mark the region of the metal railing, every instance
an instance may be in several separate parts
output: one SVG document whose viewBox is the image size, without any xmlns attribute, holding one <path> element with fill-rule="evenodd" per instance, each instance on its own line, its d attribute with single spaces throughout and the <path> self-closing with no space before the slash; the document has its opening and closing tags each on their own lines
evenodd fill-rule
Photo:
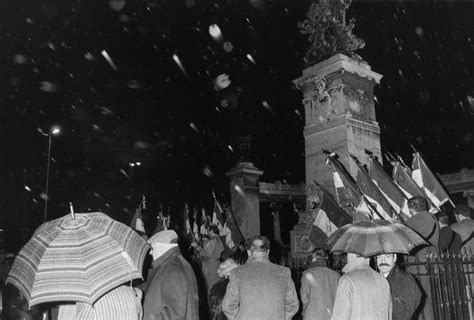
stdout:
<svg viewBox="0 0 474 320">
<path fill-rule="evenodd" d="M 431 291 L 427 298 L 431 300 L 434 318 L 439 320 L 470 319 L 474 319 L 473 308 L 473 289 L 472 285 L 474 282 L 474 256 L 465 252 L 463 253 L 432 253 L 428 255 L 421 261 L 418 259 L 408 259 L 402 265 L 412 274 L 418 279 L 421 284 L 425 283 L 429 288 L 422 288 Z"/>
</svg>

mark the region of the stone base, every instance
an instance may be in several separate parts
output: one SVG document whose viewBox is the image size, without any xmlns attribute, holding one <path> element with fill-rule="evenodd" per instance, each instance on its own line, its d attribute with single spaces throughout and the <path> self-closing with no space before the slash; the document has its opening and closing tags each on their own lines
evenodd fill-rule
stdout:
<svg viewBox="0 0 474 320">
<path fill-rule="evenodd" d="M 291 257 L 296 259 L 300 258 L 304 258 L 310 255 L 315 248 L 311 241 L 309 240 L 309 236 L 311 229 L 310 225 L 303 224 L 299 224 L 294 226 L 294 230 L 290 231 L 291 253 Z"/>
</svg>

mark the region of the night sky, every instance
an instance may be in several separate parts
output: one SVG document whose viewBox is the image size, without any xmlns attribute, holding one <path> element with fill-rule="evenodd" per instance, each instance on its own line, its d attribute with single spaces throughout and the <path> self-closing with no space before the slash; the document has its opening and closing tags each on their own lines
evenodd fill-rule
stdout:
<svg viewBox="0 0 474 320">
<path fill-rule="evenodd" d="M 235 137 L 249 135 L 253 138 L 250 160 L 265 173 L 261 181 L 304 182 L 304 114 L 300 92 L 291 82 L 301 75 L 308 43 L 298 30 L 297 22 L 304 20 L 310 1 L 285 0 L 123 0 L 105 1 L 83 0 L 20 0 L 0 2 L 0 10 L 1 138 L 0 173 L 2 224 L 11 229 L 26 223 L 33 228 L 41 223 L 48 140 L 40 131 L 47 132 L 52 124 L 62 125 L 62 135 L 53 138 L 50 184 L 50 218 L 68 213 L 68 202 L 72 201 L 77 211 L 102 210 L 125 222 L 133 213 L 142 193 L 148 194 L 150 207 L 180 207 L 183 201 L 210 206 L 212 189 L 222 199 L 228 199 L 228 184 L 225 174 L 236 162 Z M 375 71 L 384 75 L 382 82 L 375 90 L 377 119 L 381 128 L 381 142 L 384 150 L 399 153 L 407 162 L 411 161 L 411 144 L 420 151 L 433 172 L 449 173 L 473 167 L 474 133 L 474 3 L 458 1 L 401 1 L 397 2 L 355 1 L 346 16 L 356 18 L 355 34 L 366 41 L 366 47 L 357 52 Z M 219 25 L 223 38 L 215 40 L 208 31 L 211 24 Z M 221 74 L 228 74 L 231 84 L 224 88 L 216 79 Z M 143 164 L 131 173 L 128 163 L 137 161 Z"/>
</svg>

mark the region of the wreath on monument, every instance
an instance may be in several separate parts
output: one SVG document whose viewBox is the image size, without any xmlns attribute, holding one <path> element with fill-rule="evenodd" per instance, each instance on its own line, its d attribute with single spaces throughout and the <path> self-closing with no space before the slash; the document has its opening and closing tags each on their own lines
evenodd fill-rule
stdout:
<svg viewBox="0 0 474 320">
<path fill-rule="evenodd" d="M 346 12 L 353 0 L 319 0 L 319 2 L 313 2 L 310 7 L 306 15 L 306 19 L 298 24 L 301 34 L 309 35 L 308 39 L 310 46 L 305 56 L 305 61 L 307 62 L 323 60 L 339 52 L 346 54 L 355 60 L 362 61 L 362 57 L 353 52 L 365 46 L 365 42 L 351 32 L 355 25 L 355 19 L 352 17 L 346 25 Z"/>
</svg>

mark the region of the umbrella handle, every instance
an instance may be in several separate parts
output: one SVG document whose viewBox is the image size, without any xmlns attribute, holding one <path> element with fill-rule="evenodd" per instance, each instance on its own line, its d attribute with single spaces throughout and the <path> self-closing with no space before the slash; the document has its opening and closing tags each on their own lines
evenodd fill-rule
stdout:
<svg viewBox="0 0 474 320">
<path fill-rule="evenodd" d="M 71 215 L 73 220 L 75 220 L 75 215 L 73 207 L 72 202 L 69 202 L 70 212 Z"/>
</svg>

